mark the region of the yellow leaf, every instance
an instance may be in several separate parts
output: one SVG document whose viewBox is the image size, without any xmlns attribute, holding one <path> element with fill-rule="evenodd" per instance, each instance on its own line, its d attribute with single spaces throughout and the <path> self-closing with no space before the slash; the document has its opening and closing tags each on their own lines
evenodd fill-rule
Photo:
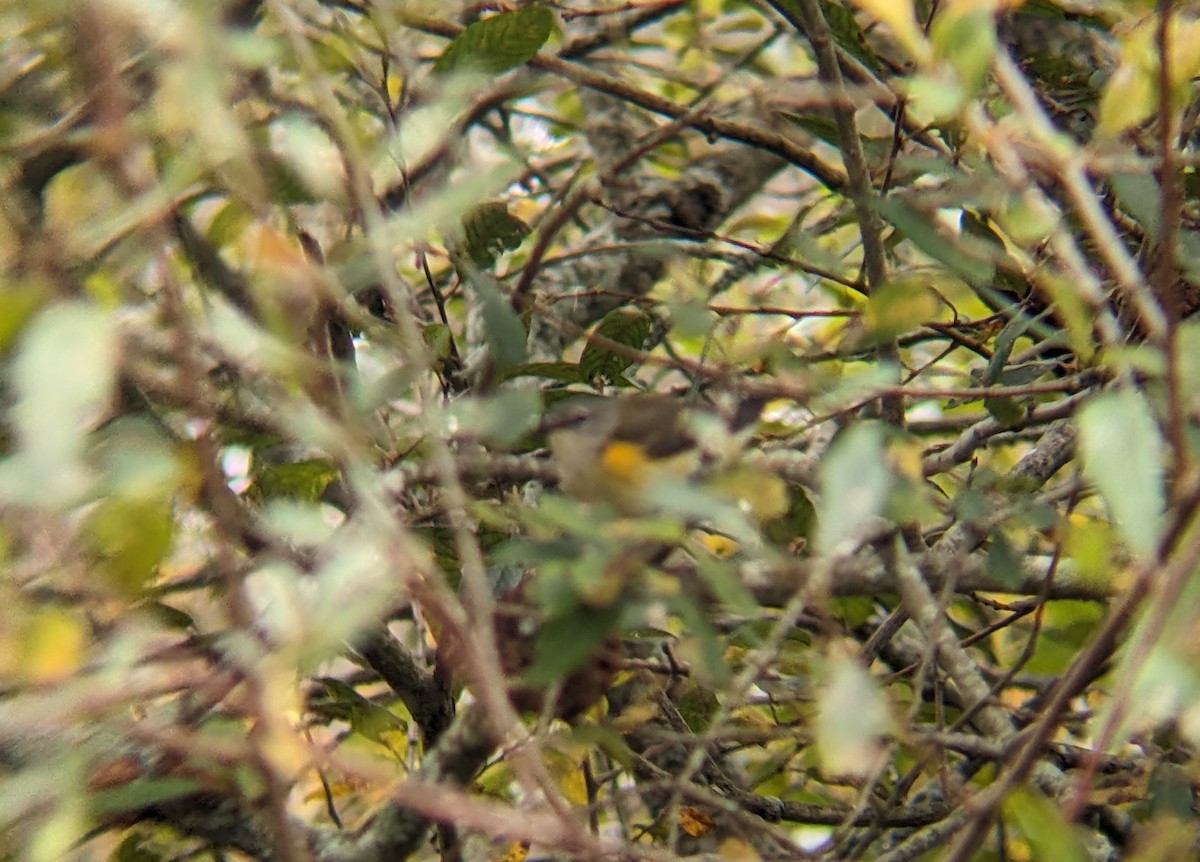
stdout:
<svg viewBox="0 0 1200 862">
<path fill-rule="evenodd" d="M 855 4 L 891 29 L 893 35 L 918 63 L 927 63 L 931 56 L 931 49 L 916 19 L 911 1 L 907 0 L 855 0 Z"/>
<path fill-rule="evenodd" d="M 679 810 L 679 824 L 681 829 L 692 838 L 708 834 L 715 828 L 715 823 L 712 817 L 705 812 L 695 807 L 685 806 Z"/>
<path fill-rule="evenodd" d="M 1155 81 L 1150 71 L 1128 63 L 1122 63 L 1109 80 L 1101 97 L 1099 112 L 1098 131 L 1102 134 L 1114 136 L 1141 122 L 1151 114 L 1155 105 Z"/>
<path fill-rule="evenodd" d="M 761 862 L 762 856 L 753 846 L 744 840 L 736 837 L 728 837 L 722 841 L 717 853 L 718 858 L 727 862 Z"/>
<path fill-rule="evenodd" d="M 583 806 L 588 803 L 587 789 L 582 770 L 578 762 L 564 753 L 553 750 L 546 750 L 544 758 L 547 769 L 565 798 L 574 805 Z"/>
<path fill-rule="evenodd" d="M 73 674 L 82 664 L 86 635 L 83 625 L 77 618 L 67 612 L 55 609 L 39 611 L 27 620 L 20 647 L 21 659 L 18 665 L 29 679 L 38 684 L 48 685 L 62 681 Z"/>
</svg>

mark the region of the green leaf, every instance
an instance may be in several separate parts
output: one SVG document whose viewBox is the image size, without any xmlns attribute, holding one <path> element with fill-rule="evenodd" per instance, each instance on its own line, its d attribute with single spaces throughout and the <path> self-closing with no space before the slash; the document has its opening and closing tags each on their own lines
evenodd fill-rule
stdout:
<svg viewBox="0 0 1200 862">
<path fill-rule="evenodd" d="M 636 309 L 620 308 L 611 312 L 603 318 L 594 330 L 595 334 L 636 350 L 644 348 L 650 336 L 652 325 L 649 316 Z M 615 384 L 634 363 L 633 359 L 616 353 L 604 346 L 589 341 L 582 351 L 578 367 L 587 381 L 603 380 Z"/>
<path fill-rule="evenodd" d="M 521 65 L 531 59 L 548 39 L 554 27 L 554 16 L 546 6 L 531 6 L 515 12 L 502 13 L 474 22 L 454 38 L 434 64 L 433 69 L 438 75 L 466 69 L 486 74 L 500 74 Z"/>
<path fill-rule="evenodd" d="M 517 248 L 530 231 L 529 226 L 519 218 L 511 214 L 503 202 L 493 201 L 480 204 L 467 213 L 463 220 L 463 227 L 465 235 L 465 251 L 475 265 L 482 269 L 490 269 L 499 253 Z"/>
<path fill-rule="evenodd" d="M 548 621 L 539 632 L 536 641 L 536 659 L 524 678 L 533 686 L 544 686 L 557 682 L 582 665 L 613 630 L 624 611 L 619 602 L 606 607 L 577 607 L 574 612 Z"/>
<path fill-rule="evenodd" d="M 260 155 L 259 164 L 268 185 L 268 191 L 272 203 L 279 205 L 313 204 L 320 202 L 320 197 L 311 190 L 303 177 L 293 165 L 272 154 Z"/>
<path fill-rule="evenodd" d="M 1003 586 L 1015 587 L 1019 585 L 1023 578 L 1022 559 L 1002 531 L 996 530 L 992 535 L 986 558 L 987 572 Z"/>
<path fill-rule="evenodd" d="M 175 526 L 170 499 L 132 499 L 119 497 L 104 499 L 89 515 L 84 532 L 98 561 L 98 569 L 121 594 L 139 596 L 171 548 Z"/>
<path fill-rule="evenodd" d="M 157 852 L 149 847 L 150 841 L 143 835 L 131 833 L 124 839 L 111 858 L 111 862 L 164 862 L 167 857 Z"/>
<path fill-rule="evenodd" d="M 1157 98 L 1157 70 L 1148 69 L 1137 63 L 1124 59 L 1106 82 L 1100 101 L 1097 132 L 1102 135 L 1114 137 L 1145 120 L 1155 109 Z"/>
<path fill-rule="evenodd" d="M 484 398 L 462 397 L 448 406 L 446 417 L 448 428 L 459 429 L 470 429 L 471 433 L 490 445 L 501 448 L 512 446 L 535 427 L 542 414 L 542 398 L 534 388 L 504 390 Z"/>
<path fill-rule="evenodd" d="M 1162 528 L 1162 515 L 1165 503 L 1163 441 L 1149 405 L 1139 391 L 1124 390 L 1119 392 L 1103 394 L 1086 404 L 1079 413 L 1080 448 L 1087 474 L 1095 481 L 1122 536 L 1132 550 L 1146 557 L 1155 555 Z"/>
<path fill-rule="evenodd" d="M 0 463 L 0 499 L 57 506 L 79 496 L 91 481 L 81 461 L 89 427 L 99 419 L 114 388 L 118 348 L 116 330 L 107 314 L 85 303 L 64 303 L 44 311 L 26 327 L 19 354 L 12 363 L 10 380 L 18 401 L 9 414 L 20 447 L 16 456 Z"/>
<path fill-rule="evenodd" d="M 729 668 L 724 659 L 725 646 L 716 629 L 694 601 L 683 592 L 670 597 L 668 603 L 671 611 L 679 616 L 690 638 L 685 645 L 694 648 L 696 659 L 692 667 L 698 679 L 704 684 L 719 686 L 726 683 L 730 675 Z"/>
<path fill-rule="evenodd" d="M 6 350 L 45 298 L 44 291 L 29 283 L 10 283 L 0 293 L 0 354 Z"/>
<path fill-rule="evenodd" d="M 127 811 L 137 811 L 151 805 L 190 795 L 197 792 L 201 787 L 195 779 L 174 777 L 163 778 L 139 778 L 118 787 L 93 794 L 90 799 L 92 809 L 95 814 L 109 815 Z"/>
<path fill-rule="evenodd" d="M 1007 397 L 1000 398 L 984 398 L 984 407 L 993 418 L 1004 427 L 1010 427 L 1022 418 L 1023 412 L 1015 399 Z"/>
<path fill-rule="evenodd" d="M 159 624 L 167 628 L 182 631 L 190 630 L 195 626 L 195 622 L 189 614 L 179 609 L 161 602 L 154 601 L 143 605 L 143 609 Z"/>
<path fill-rule="evenodd" d="M 1108 180 L 1120 204 L 1145 230 L 1147 237 L 1156 241 L 1160 235 L 1161 193 L 1157 180 L 1149 173 L 1128 173 L 1114 172 Z"/>
<path fill-rule="evenodd" d="M 1041 795 L 1019 787 L 1005 798 L 1002 808 L 1006 816 L 1012 820 L 1029 845 L 1030 858 L 1060 860 L 1064 862 L 1085 862 L 1089 857 L 1074 827 L 1068 823 L 1055 803 Z"/>
<path fill-rule="evenodd" d="M 350 685 L 335 678 L 326 677 L 317 680 L 324 690 L 310 698 L 309 707 L 313 713 L 326 721 L 339 720 L 349 724 L 354 732 L 365 738 L 382 746 L 398 756 L 407 748 L 407 735 L 408 723 L 402 718 L 383 706 L 361 695 Z"/>
<path fill-rule="evenodd" d="M 926 283 L 916 274 L 908 274 L 882 284 L 873 289 L 868 300 L 865 321 L 873 338 L 881 340 L 891 339 L 931 320 L 937 312 L 938 302 Z"/>
<path fill-rule="evenodd" d="M 254 487 L 257 495 L 262 499 L 286 497 L 312 502 L 318 501 L 327 487 L 340 473 L 332 460 L 321 458 L 278 464 L 271 464 L 256 472 L 254 478 Z"/>
<path fill-rule="evenodd" d="M 971 284 L 988 284 L 995 276 L 995 266 L 989 262 L 966 254 L 959 243 L 941 234 L 929 214 L 918 210 L 902 198 L 893 195 L 876 200 L 874 204 L 881 216 L 928 255 L 945 264 Z"/>
<path fill-rule="evenodd" d="M 718 559 L 706 554 L 699 554 L 695 557 L 697 573 L 721 603 L 732 612 L 740 615 L 751 616 L 758 611 L 757 602 L 738 577 L 738 568 L 727 561 Z"/>
<path fill-rule="evenodd" d="M 485 340 L 497 372 L 503 374 L 523 364 L 526 358 L 526 332 L 519 318 L 504 295 L 500 283 L 491 275 L 480 270 L 464 258 L 459 257 L 456 261 L 465 282 L 474 292 L 480 304 Z"/>
<path fill-rule="evenodd" d="M 873 70 L 879 71 L 880 67 L 878 59 L 868 45 L 866 35 L 858 23 L 851 9 L 842 4 L 821 0 L 820 8 L 836 44 Z"/>
<path fill-rule="evenodd" d="M 816 543 L 819 551 L 826 554 L 835 553 L 842 542 L 853 537 L 860 527 L 881 514 L 893 484 L 893 476 L 885 462 L 883 432 L 878 424 L 865 423 L 851 428 L 839 435 L 830 448 L 819 469 L 820 501 L 817 507 L 819 514 Z"/>
<path fill-rule="evenodd" d="M 997 42 L 994 12 L 982 6 L 961 8 L 948 9 L 935 17 L 931 31 L 931 39 L 938 56 L 954 68 L 968 98 L 972 98 L 977 95 L 988 73 Z"/>
<path fill-rule="evenodd" d="M 523 365 L 513 369 L 509 372 L 505 379 L 513 379 L 519 377 L 536 377 L 568 384 L 575 383 L 586 383 L 587 379 L 577 363 L 565 362 L 540 362 Z"/>
</svg>

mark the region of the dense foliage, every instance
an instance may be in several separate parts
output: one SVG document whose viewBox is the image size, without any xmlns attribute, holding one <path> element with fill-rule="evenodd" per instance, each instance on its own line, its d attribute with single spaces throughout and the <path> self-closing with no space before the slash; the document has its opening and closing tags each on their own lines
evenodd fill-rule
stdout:
<svg viewBox="0 0 1200 862">
<path fill-rule="evenodd" d="M 724 859 L 1195 859 L 1198 852 L 1200 521 L 1197 414 L 1200 385 L 1200 190 L 1194 173 L 1200 5 L 1109 0 L 688 0 L 438 3 L 427 0 L 12 0 L 0 4 L 0 364 L 0 837 L 3 858 L 329 860 L 717 857 Z"/>
</svg>

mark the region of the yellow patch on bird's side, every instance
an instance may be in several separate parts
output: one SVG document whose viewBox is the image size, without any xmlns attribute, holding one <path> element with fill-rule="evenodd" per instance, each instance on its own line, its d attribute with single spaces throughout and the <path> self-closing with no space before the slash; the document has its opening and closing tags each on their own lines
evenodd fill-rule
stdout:
<svg viewBox="0 0 1200 862">
<path fill-rule="evenodd" d="M 612 478 L 624 481 L 637 482 L 641 480 L 648 458 L 643 447 L 635 443 L 623 441 L 614 441 L 605 446 L 602 456 L 602 464 L 605 474 Z"/>
<path fill-rule="evenodd" d="M 726 536 L 705 532 L 701 532 L 700 541 L 707 551 L 719 559 L 726 559 L 732 556 L 739 550 L 740 544 L 735 540 Z"/>
</svg>

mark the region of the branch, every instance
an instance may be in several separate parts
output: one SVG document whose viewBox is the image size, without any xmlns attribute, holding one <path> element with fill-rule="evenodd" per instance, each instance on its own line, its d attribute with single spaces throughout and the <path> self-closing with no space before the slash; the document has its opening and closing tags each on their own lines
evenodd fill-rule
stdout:
<svg viewBox="0 0 1200 862">
<path fill-rule="evenodd" d="M 348 837 L 333 836 L 319 855 L 321 862 L 401 862 L 423 847 L 431 823 L 430 812 L 421 812 L 394 799 L 382 809 L 358 832 Z M 495 749 L 497 743 L 490 730 L 491 721 L 482 709 L 476 707 L 462 712 L 442 735 L 437 745 L 426 756 L 419 770 L 409 784 L 426 785 L 445 783 L 462 788 L 471 780 Z"/>
<path fill-rule="evenodd" d="M 371 669 L 375 671 L 403 702 L 421 729 L 426 748 L 433 746 L 449 726 L 454 714 L 454 702 L 448 685 L 437 673 L 420 668 L 409 653 L 390 633 L 384 625 L 367 634 L 357 647 L 357 652 Z"/>
</svg>

